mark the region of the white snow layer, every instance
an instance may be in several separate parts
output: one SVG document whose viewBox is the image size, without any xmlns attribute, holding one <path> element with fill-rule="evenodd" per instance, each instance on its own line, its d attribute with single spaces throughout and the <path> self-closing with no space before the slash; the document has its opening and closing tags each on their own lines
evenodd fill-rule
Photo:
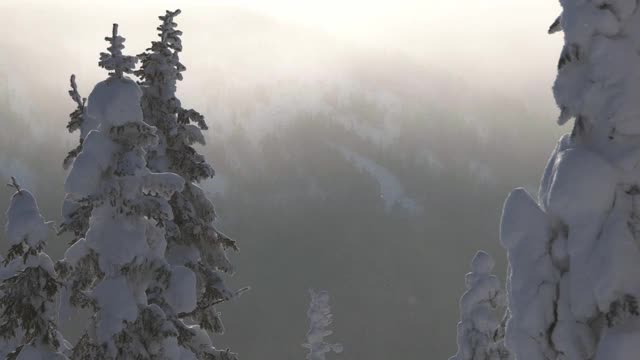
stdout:
<svg viewBox="0 0 640 360">
<path fill-rule="evenodd" d="M 132 122 L 143 122 L 143 114 L 140 104 L 140 100 L 142 96 L 142 91 L 136 82 L 126 77 L 122 78 L 110 77 L 95 86 L 88 98 L 87 111 L 88 115 L 96 119 L 103 129 L 126 124 Z"/>
<path fill-rule="evenodd" d="M 86 237 L 87 246 L 96 251 L 99 255 L 99 261 L 100 269 L 106 274 L 114 274 L 118 272 L 122 266 L 129 263 L 136 257 L 144 257 L 149 251 L 149 246 L 147 242 L 146 233 L 147 228 L 144 220 L 139 218 L 111 217 L 115 211 L 110 205 L 104 205 L 93 210 L 92 215 Z"/>
<path fill-rule="evenodd" d="M 169 286 L 166 292 L 165 298 L 169 304 L 176 313 L 189 313 L 197 306 L 196 276 L 191 270 L 183 266 L 174 266 L 172 270 Z"/>
<path fill-rule="evenodd" d="M 124 321 L 131 322 L 137 319 L 138 313 L 138 305 L 128 284 L 127 280 L 123 275 L 102 280 L 96 287 L 93 292 L 93 296 L 97 301 L 99 308 L 97 315 L 96 337 L 99 343 L 108 343 L 113 335 L 121 331 L 125 325 Z"/>
<path fill-rule="evenodd" d="M 554 353 L 550 346 L 546 346 L 546 331 L 554 321 L 554 302 L 559 272 L 554 269 L 548 249 L 551 236 L 551 228 L 547 217 L 530 196 L 522 189 L 516 189 L 509 195 L 504 206 L 500 234 L 501 242 L 507 251 L 510 266 L 507 283 L 510 315 L 507 325 L 505 344 L 514 354 L 527 354 L 526 359 L 537 360 L 552 358 Z"/>
<path fill-rule="evenodd" d="M 46 240 L 49 230 L 48 226 L 41 214 L 34 197 L 29 191 L 23 189 L 13 195 L 8 209 L 6 215 L 7 219 L 6 228 L 6 232 L 8 239 L 10 245 L 15 245 L 23 241 L 27 243 L 30 247 L 36 247 Z"/>
<path fill-rule="evenodd" d="M 561 110 L 559 124 L 575 118 L 573 134 L 563 136 L 551 156 L 541 180 L 538 204 L 522 189 L 515 189 L 505 203 L 501 228 L 501 242 L 508 252 L 509 264 L 508 294 L 510 315 L 506 332 L 506 344 L 518 360 L 559 359 L 626 360 L 637 359 L 640 348 L 640 321 L 637 302 L 640 295 L 640 221 L 638 203 L 640 192 L 640 147 L 637 142 L 640 131 L 640 102 L 636 99 L 640 91 L 640 13 L 637 0 L 560 0 L 563 10 L 560 20 L 565 42 L 554 87 L 555 98 Z"/>
<path fill-rule="evenodd" d="M 99 186 L 103 180 L 104 174 L 111 164 L 114 152 L 116 151 L 117 147 L 110 138 L 101 131 L 94 131 L 89 132 L 83 144 L 82 150 L 75 160 L 71 169 L 65 181 L 64 188 L 66 193 L 79 198 L 87 197 L 94 194 L 100 190 Z"/>
</svg>

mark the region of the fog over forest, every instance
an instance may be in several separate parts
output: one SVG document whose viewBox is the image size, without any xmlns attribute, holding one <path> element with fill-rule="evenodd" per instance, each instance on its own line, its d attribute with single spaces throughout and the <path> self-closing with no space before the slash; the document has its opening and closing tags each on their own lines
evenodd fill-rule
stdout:
<svg viewBox="0 0 640 360">
<path fill-rule="evenodd" d="M 272 3 L 195 1 L 116 3 L 109 6 L 87 2 L 1 1 L 0 20 L 6 32 L 0 37 L 0 179 L 14 176 L 35 194 L 46 218 L 59 223 L 65 173 L 61 161 L 78 140 L 64 129 L 74 105 L 67 95 L 70 74 L 76 74 L 80 93 L 87 97 L 93 85 L 107 74 L 96 65 L 114 21 L 127 39 L 125 53 L 138 55 L 154 40 L 158 15 L 179 6 L 184 13 L 176 20 L 184 33 L 181 60 L 188 68 L 177 92 L 183 103 L 202 112 L 208 122 L 207 145 L 199 148 L 216 170 L 216 177 L 202 185 L 217 207 L 219 228 L 238 241 L 241 251 L 231 257 L 238 271 L 229 281 L 232 287 L 251 286 L 251 291 L 219 308 L 228 332 L 214 339 L 216 347 L 229 347 L 244 359 L 303 359 L 308 288 L 328 289 L 335 318 L 333 339 L 345 345 L 341 359 L 445 358 L 455 353 L 457 301 L 464 288 L 464 275 L 477 248 L 487 250 L 497 259 L 499 276 L 504 280 L 506 256 L 497 239 L 502 203 L 510 190 L 521 185 L 534 194 L 545 162 L 559 134 L 568 130 L 554 124 L 558 113 L 550 93 L 562 35 L 547 36 L 547 26 L 557 17 L 558 4 L 515 4 L 502 0 L 490 5 L 464 0 L 445 5 L 432 1 L 400 1 L 397 6 L 357 1 L 343 7 L 336 1 L 312 3 L 306 8 L 284 0 Z M 48 250 L 54 259 L 61 258 L 68 239 L 51 238 Z M 11 191 L 3 187 L 0 191 L 0 209 L 6 209 Z M 527 11 L 531 17 L 518 22 L 510 18 L 512 11 Z M 0 249 L 6 250 L 4 235 L 0 235 Z M 67 324 L 72 333 L 79 324 Z"/>
</svg>

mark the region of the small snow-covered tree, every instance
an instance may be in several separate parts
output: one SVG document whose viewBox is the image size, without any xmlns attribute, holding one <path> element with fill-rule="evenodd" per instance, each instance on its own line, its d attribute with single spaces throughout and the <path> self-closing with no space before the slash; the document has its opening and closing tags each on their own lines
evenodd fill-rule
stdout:
<svg viewBox="0 0 640 360">
<path fill-rule="evenodd" d="M 109 71 L 109 77 L 95 86 L 88 99 L 86 114 L 97 122 L 98 126 L 87 134 L 82 143 L 82 149 L 74 160 L 65 183 L 66 200 L 65 207 L 84 206 L 91 209 L 86 234 L 71 245 L 57 266 L 67 288 L 63 302 L 77 308 L 88 308 L 94 312 L 87 330 L 73 349 L 71 359 L 196 359 L 195 355 L 178 347 L 178 338 L 184 335 L 159 306 L 148 301 L 148 297 L 158 288 L 164 289 L 185 308 L 195 308 L 196 299 L 187 291 L 179 293 L 183 289 L 195 288 L 195 275 L 191 272 L 173 270 L 165 260 L 165 226 L 174 217 L 168 201 L 174 192 L 182 190 L 184 182 L 180 176 L 170 173 L 152 173 L 146 166 L 145 149 L 157 143 L 156 129 L 144 123 L 140 103 L 142 92 L 136 82 L 123 75 L 132 72 L 136 58 L 122 55 L 124 38 L 118 35 L 115 23 L 112 36 L 105 39 L 110 42 L 109 54 L 101 54 L 100 65 Z M 194 325 L 193 333 L 198 336 L 198 328 Z M 200 346 L 207 347 L 202 340 Z"/>
<path fill-rule="evenodd" d="M 307 342 L 302 345 L 308 350 L 307 360 L 325 360 L 326 354 L 330 352 L 341 353 L 344 347 L 339 343 L 333 344 L 325 342 L 324 338 L 334 332 L 328 329 L 329 325 L 333 322 L 333 318 L 329 303 L 329 294 L 325 291 L 321 291 L 317 292 L 311 289 L 309 290 L 311 301 L 307 313 L 310 323 L 309 329 L 307 333 Z"/>
<path fill-rule="evenodd" d="M 208 130 L 203 116 L 194 110 L 183 108 L 176 94 L 177 81 L 182 80 L 182 72 L 187 69 L 180 63 L 179 54 L 182 50 L 181 31 L 176 29 L 175 17 L 181 13 L 179 9 L 159 17 L 161 23 L 157 28 L 159 37 L 145 53 L 139 55 L 142 67 L 134 73 L 141 79 L 140 84 L 143 90 L 142 105 L 145 123 L 158 128 L 159 143 L 148 151 L 147 158 L 150 169 L 161 172 L 169 171 L 180 175 L 185 181 L 184 190 L 175 193 L 169 201 L 175 218 L 166 222 L 167 236 L 167 259 L 175 267 L 188 269 L 196 274 L 197 284 L 196 290 L 197 306 L 189 311 L 172 307 L 165 299 L 167 295 L 161 292 L 155 293 L 152 300 L 160 305 L 166 313 L 175 315 L 184 323 L 194 322 L 207 331 L 221 333 L 223 329 L 219 314 L 214 305 L 229 300 L 241 292 L 232 292 L 225 285 L 220 272 L 230 273 L 234 270 L 226 255 L 226 249 L 237 250 L 235 242 L 216 229 L 213 223 L 216 215 L 213 205 L 196 183 L 214 175 L 214 170 L 196 150 L 193 145 L 198 144 L 205 145 L 205 140 L 201 130 Z M 194 336 L 186 336 L 179 339 L 180 344 L 188 348 L 194 347 L 190 343 Z"/>
<path fill-rule="evenodd" d="M 58 329 L 57 296 L 60 285 L 51 258 L 43 251 L 49 231 L 49 224 L 44 221 L 34 197 L 28 190 L 21 189 L 13 177 L 11 185 L 16 191 L 12 197 L 7 213 L 6 232 L 10 247 L 6 258 L 3 263 L 4 267 L 0 273 L 0 302 L 2 309 L 0 320 L 0 336 L 3 340 L 1 343 L 0 354 L 3 358 L 24 360 L 47 359 L 68 359 L 63 353 L 67 350 L 66 343 Z"/>
<path fill-rule="evenodd" d="M 471 272 L 465 276 L 466 291 L 461 298 L 459 304 L 461 321 L 457 325 L 458 342 L 458 353 L 449 360 L 504 360 L 509 359 L 509 353 L 504 346 L 504 328 L 497 313 L 504 308 L 506 299 L 499 279 L 492 273 L 495 263 L 492 257 L 484 251 L 478 251 L 471 262 Z"/>
<path fill-rule="evenodd" d="M 640 197 L 640 103 L 636 98 L 640 90 L 640 4 L 635 0 L 561 0 L 562 14 L 550 27 L 549 32 L 564 32 L 564 44 L 558 65 L 558 72 L 553 91 L 560 110 L 559 125 L 575 118 L 572 132 L 563 136 L 553 152 L 542 177 L 537 201 L 521 189 L 513 190 L 504 206 L 501 229 L 501 241 L 508 253 L 510 271 L 507 285 L 510 316 L 506 331 L 506 344 L 518 360 L 578 359 L 599 360 L 619 360 L 636 359 L 640 350 L 640 315 L 638 305 L 640 294 L 640 279 L 637 275 L 640 264 Z"/>
</svg>

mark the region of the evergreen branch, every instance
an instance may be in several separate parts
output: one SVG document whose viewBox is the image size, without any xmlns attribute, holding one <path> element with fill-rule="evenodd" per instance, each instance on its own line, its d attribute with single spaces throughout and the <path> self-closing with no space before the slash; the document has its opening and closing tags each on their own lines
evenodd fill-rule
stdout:
<svg viewBox="0 0 640 360">
<path fill-rule="evenodd" d="M 11 179 L 12 183 L 6 185 L 9 187 L 16 189 L 17 192 L 21 192 L 21 188 L 17 181 L 16 181 L 15 177 L 11 176 Z"/>
</svg>

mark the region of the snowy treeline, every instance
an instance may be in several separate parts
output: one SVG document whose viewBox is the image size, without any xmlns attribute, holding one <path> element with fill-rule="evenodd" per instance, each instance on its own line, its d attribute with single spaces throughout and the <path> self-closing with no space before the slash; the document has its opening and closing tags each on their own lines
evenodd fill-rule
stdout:
<svg viewBox="0 0 640 360">
<path fill-rule="evenodd" d="M 509 271 L 507 282 L 508 308 L 505 344 L 517 360 L 569 359 L 619 360 L 637 358 L 640 347 L 640 314 L 638 304 L 640 281 L 637 275 L 640 262 L 640 223 L 637 204 L 640 191 L 639 148 L 637 139 L 640 134 L 640 102 L 635 98 L 640 89 L 640 14 L 636 0 L 561 0 L 562 13 L 549 29 L 550 34 L 563 30 L 565 43 L 558 64 L 558 73 L 553 90 L 560 111 L 559 125 L 574 119 L 573 131 L 561 138 L 552 154 L 542 177 L 537 201 L 523 189 L 516 189 L 509 196 L 504 206 L 501 229 L 501 242 L 508 253 Z"/>
<path fill-rule="evenodd" d="M 125 38 L 118 33 L 118 25 L 114 23 L 107 51 L 100 54 L 99 66 L 108 71 L 108 77 L 94 86 L 87 100 L 78 93 L 75 76 L 71 75 L 69 95 L 76 105 L 67 127 L 70 132 L 80 130 L 79 143 L 64 159 L 63 166 L 69 170 L 64 186 L 63 220 L 57 234 L 69 233 L 74 237 L 62 260 L 55 263 L 43 252 L 50 227 L 40 214 L 34 197 L 14 181 L 11 185 L 16 190 L 7 213 L 6 232 L 11 246 L 0 272 L 0 354 L 11 359 L 194 359 L 233 360 L 237 356 L 228 350 L 217 350 L 209 334 L 223 332 L 220 315 L 214 306 L 241 293 L 227 289 L 220 273 L 234 270 L 225 254 L 227 249 L 237 250 L 235 242 L 214 228 L 215 210 L 196 183 L 214 175 L 213 169 L 193 147 L 194 142 L 204 145 L 202 130 L 207 129 L 203 116 L 194 110 L 184 108 L 175 96 L 176 84 L 185 68 L 179 61 L 181 33 L 173 22 L 178 10 L 160 17 L 159 37 L 145 53 L 136 57 L 123 54 Z M 57 319 L 66 320 L 81 308 L 90 314 L 84 334 L 73 347 L 58 331 Z M 139 70 L 134 69 L 139 58 L 143 62 Z M 130 77 L 133 73 L 141 79 L 138 83 Z"/>
</svg>

